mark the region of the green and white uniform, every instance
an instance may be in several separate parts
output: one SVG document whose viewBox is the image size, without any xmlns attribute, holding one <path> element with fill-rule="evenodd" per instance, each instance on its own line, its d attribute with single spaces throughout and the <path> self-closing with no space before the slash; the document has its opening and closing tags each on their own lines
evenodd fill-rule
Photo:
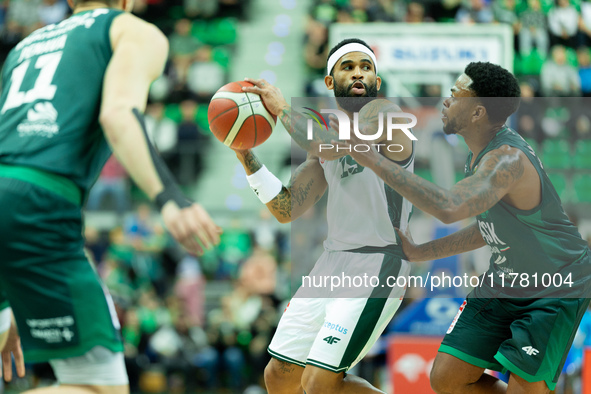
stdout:
<svg viewBox="0 0 591 394">
<path fill-rule="evenodd" d="M 269 353 L 275 358 L 302 366 L 309 364 L 335 372 L 347 371 L 364 357 L 381 334 L 399 307 L 405 292 L 405 286 L 398 286 L 388 278 L 407 277 L 410 269 L 401 248 L 395 227 L 405 230 L 411 215 L 412 205 L 385 184 L 374 172 L 359 165 L 349 155 L 334 161 L 320 161 L 328 186 L 327 218 L 328 222 L 328 236 L 324 244 L 325 250 L 309 275 L 309 286 L 304 282 L 290 302 L 281 319 L 276 333 L 269 347 Z M 343 285 L 331 290 L 331 282 L 313 287 L 326 277 L 343 279 Z M 414 154 L 400 165 L 413 172 Z M 374 281 L 362 281 L 363 277 L 375 277 Z M 349 284 L 346 277 L 352 278 Z"/>
<path fill-rule="evenodd" d="M 488 152 L 506 145 L 519 149 L 526 155 L 537 171 L 541 182 L 542 195 L 541 204 L 530 210 L 521 210 L 501 201 L 476 218 L 483 238 L 491 248 L 492 252 L 489 269 L 482 278 L 481 285 L 472 291 L 458 313 L 442 343 L 440 351 L 451 354 L 474 365 L 497 370 L 508 370 L 531 382 L 544 380 L 552 390 L 555 386 L 580 321 L 587 307 L 591 274 L 591 260 L 588 246 L 564 212 L 559 198 L 534 151 L 515 131 L 504 126 L 471 165 L 472 153 L 467 157 L 466 176 L 472 176 L 478 169 L 480 161 Z"/>
<path fill-rule="evenodd" d="M 118 353 L 123 349 L 117 320 L 111 300 L 83 251 L 84 244 L 81 208 L 103 165 L 111 153 L 98 122 L 104 74 L 112 55 L 109 33 L 112 20 L 123 12 L 109 9 L 98 9 L 77 14 L 58 24 L 47 26 L 32 33 L 11 51 L 4 65 L 0 101 L 0 205 L 4 208 L 0 214 L 0 256 L 0 307 L 6 299 L 13 309 L 18 325 L 26 361 L 33 362 L 81 356 L 98 346 Z"/>
</svg>

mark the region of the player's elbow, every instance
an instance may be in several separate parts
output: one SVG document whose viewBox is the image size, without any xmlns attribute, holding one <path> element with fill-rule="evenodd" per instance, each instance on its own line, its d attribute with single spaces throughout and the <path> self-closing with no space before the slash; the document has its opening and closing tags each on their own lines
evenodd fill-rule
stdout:
<svg viewBox="0 0 591 394">
<path fill-rule="evenodd" d="M 127 119 L 133 116 L 132 108 L 125 106 L 111 106 L 103 109 L 99 115 L 99 122 L 105 134 L 110 141 L 115 141 L 125 127 L 123 126 L 127 123 Z"/>
<path fill-rule="evenodd" d="M 282 224 L 286 224 L 291 222 L 293 218 L 285 216 L 278 214 L 276 214 L 274 215 L 277 221 Z"/>
<path fill-rule="evenodd" d="M 445 224 L 451 224 L 456 222 L 462 219 L 458 213 L 458 210 L 454 208 L 447 208 L 440 211 L 438 216 L 437 217 L 439 220 Z"/>
</svg>

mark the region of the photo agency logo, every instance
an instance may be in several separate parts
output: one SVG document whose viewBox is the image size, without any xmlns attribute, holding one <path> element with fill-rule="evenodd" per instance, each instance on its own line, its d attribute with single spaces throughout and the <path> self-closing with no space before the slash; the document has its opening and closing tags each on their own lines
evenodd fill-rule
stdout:
<svg viewBox="0 0 591 394">
<path fill-rule="evenodd" d="M 316 122 L 322 131 L 323 127 L 328 133 L 329 129 L 328 124 L 322 114 L 334 114 L 338 120 L 339 140 L 346 141 L 351 140 L 351 124 L 356 137 L 368 143 L 359 143 L 346 148 L 329 144 L 319 144 L 319 151 L 335 149 L 338 151 L 344 149 L 349 151 L 353 150 L 357 152 L 367 152 L 373 147 L 379 152 L 382 148 L 394 153 L 403 151 L 403 146 L 399 144 L 388 144 L 387 142 L 392 140 L 393 132 L 398 130 L 402 131 L 410 140 L 416 141 L 417 139 L 410 130 L 417 124 L 417 117 L 411 113 L 397 112 L 378 113 L 378 127 L 376 132 L 372 134 L 368 134 L 366 129 L 362 134 L 359 128 L 359 113 L 354 111 L 352 123 L 347 114 L 341 110 L 331 109 L 321 109 L 319 112 L 309 107 L 303 107 L 312 112 L 304 112 L 312 118 L 307 121 L 307 140 L 313 140 L 314 136 L 314 122 Z M 407 123 L 399 123 L 404 119 L 411 120 Z M 384 133 L 384 129 L 386 133 L 386 140 L 381 139 Z M 371 141 L 384 141 L 379 143 L 369 143 Z M 384 127 L 384 119 L 387 126 Z"/>
</svg>

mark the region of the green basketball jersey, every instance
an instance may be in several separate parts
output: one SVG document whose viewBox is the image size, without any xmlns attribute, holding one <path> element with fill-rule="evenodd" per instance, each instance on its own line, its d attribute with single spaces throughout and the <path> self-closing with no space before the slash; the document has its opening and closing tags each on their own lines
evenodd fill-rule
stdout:
<svg viewBox="0 0 591 394">
<path fill-rule="evenodd" d="M 489 269 L 482 282 L 481 290 L 476 291 L 480 296 L 511 295 L 521 297 L 540 297 L 550 295 L 569 297 L 581 297 L 589 284 L 591 276 L 591 260 L 588 254 L 588 246 L 563 210 L 560 199 L 543 168 L 542 164 L 532 148 L 513 130 L 506 127 L 500 130 L 483 151 L 479 153 L 471 168 L 472 152 L 468 157 L 465 169 L 466 176 L 472 176 L 478 169 L 479 163 L 485 154 L 504 145 L 512 146 L 524 152 L 537 171 L 541 180 L 542 200 L 538 206 L 530 210 L 521 210 L 500 201 L 487 211 L 477 216 L 478 225 L 483 238 L 490 247 L 492 252 Z"/>
<path fill-rule="evenodd" d="M 77 14 L 57 24 L 49 25 L 34 32 L 18 44 L 10 53 L 5 63 L 2 75 L 2 90 L 0 98 L 0 163 L 5 164 L 32 167 L 66 177 L 76 183 L 86 194 L 98 176 L 101 169 L 111 153 L 98 122 L 104 73 L 112 55 L 109 33 L 111 23 L 122 11 L 107 9 L 96 9 Z"/>
</svg>

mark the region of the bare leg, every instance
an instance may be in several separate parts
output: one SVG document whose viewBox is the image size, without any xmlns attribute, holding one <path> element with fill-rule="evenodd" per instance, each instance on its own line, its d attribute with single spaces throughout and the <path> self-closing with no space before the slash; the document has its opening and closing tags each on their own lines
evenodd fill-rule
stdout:
<svg viewBox="0 0 591 394">
<path fill-rule="evenodd" d="M 430 380 L 431 386 L 437 394 L 503 394 L 507 393 L 507 385 L 498 379 L 484 373 L 484 369 L 468 363 L 446 353 L 438 352 L 431 371 Z"/>
<path fill-rule="evenodd" d="M 115 386 L 96 386 L 74 385 L 61 385 L 36 389 L 35 389 L 24 392 L 24 394 L 98 394 L 129 394 L 129 388 L 127 385 Z"/>
<path fill-rule="evenodd" d="M 273 358 L 272 358 L 265 369 L 264 376 L 266 387 L 269 394 L 303 394 L 303 390 L 301 384 L 302 375 L 304 371 L 303 367 Z"/>
<path fill-rule="evenodd" d="M 348 374 L 345 378 L 343 372 L 337 373 L 313 366 L 307 364 L 302 377 L 302 384 L 306 394 L 375 394 L 379 393 L 383 394 L 383 392 L 377 389 L 365 380 L 353 375 Z"/>
<path fill-rule="evenodd" d="M 514 374 L 511 374 L 508 387 L 507 394 L 546 394 L 551 393 L 545 381 L 540 381 L 531 383 Z"/>
</svg>

